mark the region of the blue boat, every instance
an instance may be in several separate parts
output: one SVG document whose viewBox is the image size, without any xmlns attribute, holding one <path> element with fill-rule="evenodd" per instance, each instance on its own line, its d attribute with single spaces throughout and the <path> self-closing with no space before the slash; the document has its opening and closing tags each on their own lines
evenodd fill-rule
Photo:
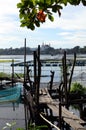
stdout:
<svg viewBox="0 0 86 130">
<path fill-rule="evenodd" d="M 15 102 L 19 100 L 21 95 L 21 87 L 18 85 L 14 86 L 16 87 L 11 87 L 4 90 L 1 90 L 0 93 L 0 104 L 3 103 L 11 102 Z"/>
</svg>

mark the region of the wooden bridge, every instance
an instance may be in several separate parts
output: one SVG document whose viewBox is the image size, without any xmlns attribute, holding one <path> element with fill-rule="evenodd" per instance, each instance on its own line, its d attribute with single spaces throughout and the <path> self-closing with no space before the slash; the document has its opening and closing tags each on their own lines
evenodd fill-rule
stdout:
<svg viewBox="0 0 86 130">
<path fill-rule="evenodd" d="M 30 80 L 29 73 L 29 66 L 27 66 L 26 57 L 26 45 L 25 43 L 25 48 L 24 65 L 24 100 L 25 112 L 26 126 L 26 130 L 28 130 L 28 124 L 29 120 L 35 121 L 35 124 L 37 121 L 38 125 L 41 123 L 39 123 L 41 119 L 40 118 L 42 118 L 47 121 L 50 125 L 54 126 L 57 130 L 63 130 L 63 129 L 62 125 L 67 126 L 66 130 L 69 130 L 69 126 L 73 128 L 75 130 L 86 130 L 86 129 L 84 126 L 86 123 L 85 121 L 84 121 L 74 114 L 67 109 L 68 101 L 68 92 L 69 94 L 72 79 L 72 75 L 73 75 L 74 68 L 76 61 L 76 56 L 74 53 L 74 60 L 73 65 L 72 67 L 70 77 L 68 82 L 67 75 L 68 77 L 67 69 L 67 65 L 66 52 L 64 52 L 64 55 L 62 59 L 63 73 L 63 78 L 62 85 L 63 83 L 62 90 L 60 85 L 59 87 L 59 92 L 58 97 L 57 99 L 53 99 L 51 94 L 53 85 L 54 72 L 50 72 L 52 73 L 51 75 L 50 84 L 48 89 L 45 87 L 41 87 L 40 79 L 41 75 L 41 68 L 40 51 L 40 46 L 38 46 L 38 50 L 36 51 L 34 51 L 33 60 L 34 80 L 32 81 Z M 47 113 L 47 114 L 49 118 L 48 111 L 49 108 L 49 112 L 54 114 L 56 117 L 54 118 L 57 123 L 57 125 L 52 124 L 52 122 L 54 122 L 51 118 L 52 114 L 51 115 L 49 119 L 51 119 L 51 120 L 51 122 L 45 118 L 47 117 L 42 115 L 42 114 L 44 111 L 44 109 Z M 64 99 L 61 99 L 61 93 L 64 93 Z M 30 113 L 30 119 L 28 119 L 28 110 Z M 64 100 L 65 100 L 65 104 L 61 101 Z M 29 87 L 28 85 L 27 83 L 29 83 Z M 26 39 L 25 42 L 26 44 Z M 41 117 L 40 116 L 41 113 Z"/>
<path fill-rule="evenodd" d="M 63 125 L 67 124 L 66 125 L 68 128 L 69 126 L 71 127 L 75 130 L 86 130 L 85 126 L 86 122 L 81 119 L 77 116 L 68 110 L 66 105 L 71 105 L 69 104 L 68 103 L 68 96 L 70 89 L 71 82 L 74 68 L 76 61 L 76 55 L 74 55 L 74 61 L 71 72 L 70 77 L 68 82 L 67 76 L 68 76 L 67 70 L 66 53 L 65 51 L 64 56 L 62 60 L 63 68 L 63 80 L 62 82 L 63 86 L 62 90 L 60 85 L 59 88 L 58 97 L 57 99 L 53 99 L 51 94 L 53 85 L 54 72 L 51 72 L 51 77 L 49 89 L 41 87 L 40 79 L 41 75 L 41 69 L 40 52 L 40 46 L 39 46 L 37 51 L 38 52 L 34 51 L 34 67 L 33 65 L 34 73 L 34 79 L 32 82 L 29 75 L 29 66 L 27 66 L 26 57 L 26 39 L 25 42 L 25 47 L 24 64 L 24 79 L 17 79 L 18 82 L 22 82 L 24 86 L 24 98 L 23 96 L 25 110 L 25 114 L 26 130 L 28 130 L 28 122 L 31 120 L 37 122 L 38 119 L 38 123 L 40 122 L 40 118 L 42 118 L 47 121 L 50 125 L 54 126 L 57 130 L 63 130 L 62 124 Z M 50 113 L 54 113 L 55 117 L 56 115 L 55 121 L 57 121 L 57 125 L 55 125 L 44 117 L 42 114 L 44 111 L 45 108 L 48 115 L 47 109 L 48 110 L 49 108 Z M 13 69 L 12 78 L 12 83 L 14 80 L 13 81 L 14 76 L 14 67 Z M 61 93 L 64 93 L 64 96 L 61 100 Z M 62 101 L 64 97 L 65 103 L 65 105 Z M 29 118 L 28 113 L 30 113 L 30 117 Z M 66 130 L 69 130 L 67 127 Z M 52 120 L 53 119 L 49 118 L 50 119 Z M 13 64 L 14 66 L 14 63 Z"/>
<path fill-rule="evenodd" d="M 83 127 L 83 126 L 85 123 L 85 121 L 84 121 L 77 116 L 73 113 L 69 111 L 69 110 L 62 106 L 61 109 L 61 113 L 62 117 L 61 117 L 64 121 L 65 122 L 69 125 L 75 130 L 86 130 L 86 128 Z M 46 104 L 55 114 L 56 115 L 59 117 L 59 113 L 60 115 L 59 111 L 60 112 L 59 106 L 60 108 L 59 103 L 59 101 L 55 100 L 53 100 L 49 94 L 48 90 L 45 88 L 44 89 L 40 89 L 40 91 L 39 102 L 42 103 Z"/>
</svg>

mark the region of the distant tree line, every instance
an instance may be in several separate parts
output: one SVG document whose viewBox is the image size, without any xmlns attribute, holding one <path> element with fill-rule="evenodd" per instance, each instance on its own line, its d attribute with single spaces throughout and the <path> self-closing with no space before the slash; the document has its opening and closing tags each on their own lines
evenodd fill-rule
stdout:
<svg viewBox="0 0 86 130">
<path fill-rule="evenodd" d="M 67 54 L 74 54 L 76 52 L 78 54 L 86 54 L 86 47 L 85 45 L 82 49 L 80 46 L 75 46 L 74 48 L 68 49 L 70 48 L 65 49 L 59 48 L 60 49 L 56 49 L 52 47 L 48 46 L 47 48 L 43 49 L 41 47 L 41 54 L 47 54 L 54 55 L 59 54 L 63 54 L 64 50 L 65 52 L 66 50 Z M 1 49 L 0 50 L 0 55 L 24 55 L 24 47 L 18 48 L 13 49 L 12 46 L 11 48 Z M 27 47 L 26 50 L 26 54 L 29 55 L 33 54 L 33 51 L 37 49 L 35 48 L 36 49 Z"/>
</svg>

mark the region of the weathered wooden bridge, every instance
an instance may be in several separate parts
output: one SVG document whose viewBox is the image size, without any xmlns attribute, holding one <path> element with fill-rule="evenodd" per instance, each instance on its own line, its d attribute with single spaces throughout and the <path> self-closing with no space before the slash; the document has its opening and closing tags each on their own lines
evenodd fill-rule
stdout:
<svg viewBox="0 0 86 130">
<path fill-rule="evenodd" d="M 40 81 L 41 73 L 41 69 L 40 50 L 40 46 L 38 46 L 38 50 L 36 51 L 34 51 L 33 58 L 34 67 L 33 65 L 34 75 L 34 79 L 35 80 L 31 81 L 29 74 L 30 71 L 26 61 L 26 39 L 25 42 L 25 48 L 24 61 L 23 66 L 24 64 L 24 79 L 21 79 L 19 76 L 16 80 L 14 77 L 14 62 L 12 65 L 12 80 L 11 78 L 12 84 L 15 82 L 22 82 L 24 87 L 24 93 L 23 97 L 25 112 L 25 120 L 26 130 L 28 130 L 28 125 L 31 121 L 36 123 L 36 125 L 43 125 L 41 124 L 47 122 L 47 124 L 50 129 L 47 130 L 51 130 L 51 126 L 58 130 L 64 130 L 65 127 L 65 130 L 70 130 L 70 127 L 75 130 L 86 130 L 86 126 L 85 128 L 86 123 L 85 121 L 81 119 L 69 110 L 69 106 L 74 103 L 78 103 L 76 104 L 80 103 L 80 104 L 86 103 L 86 97 L 82 98 L 84 99 L 79 99 L 79 102 L 77 102 L 74 100 L 72 101 L 71 99 L 70 90 L 73 72 L 76 61 L 76 55 L 74 55 L 74 60 L 73 65 L 71 71 L 70 77 L 68 80 L 67 76 L 69 75 L 67 71 L 67 65 L 66 52 L 64 52 L 64 55 L 62 59 L 63 73 L 63 79 L 58 87 L 58 84 L 53 90 L 53 84 L 54 72 L 51 72 L 51 78 L 49 83 L 47 87 L 42 87 Z M 83 102 L 81 103 L 80 102 L 81 100 Z M 53 92 L 54 94 L 54 95 L 52 94 Z"/>
<path fill-rule="evenodd" d="M 59 101 L 56 100 L 56 101 L 52 99 L 50 95 L 49 94 L 48 90 L 46 89 L 40 89 L 40 91 L 39 102 L 42 103 L 46 104 L 55 114 L 56 115 L 58 116 L 56 117 L 62 116 L 60 118 L 65 122 L 71 126 L 74 130 L 86 130 L 86 128 L 83 127 L 83 126 L 85 123 L 85 121 L 84 121 L 77 116 L 73 113 L 69 111 L 69 110 L 62 106 L 61 109 L 61 114 L 60 116 L 60 111 L 59 107 L 60 109 L 60 105 Z"/>
<path fill-rule="evenodd" d="M 75 130 L 86 130 L 86 128 L 84 127 L 86 124 L 86 122 L 81 119 L 77 116 L 71 112 L 70 112 L 68 108 L 71 103 L 71 101 L 67 98 L 70 98 L 70 94 L 69 94 L 72 78 L 74 68 L 76 61 L 76 55 L 74 55 L 74 60 L 70 76 L 69 81 L 68 81 L 67 77 L 68 75 L 67 70 L 66 53 L 65 51 L 64 56 L 62 60 L 63 66 L 63 80 L 59 86 L 58 88 L 58 85 L 54 91 L 53 88 L 53 84 L 54 72 L 51 72 L 51 78 L 49 87 L 45 88 L 47 87 L 42 88 L 41 85 L 40 81 L 41 73 L 41 69 L 40 52 L 40 46 L 38 46 L 38 50 L 36 51 L 34 51 L 33 61 L 34 61 L 34 79 L 33 83 L 30 79 L 28 71 L 29 69 L 26 62 L 26 57 L 25 60 L 24 67 L 28 68 L 27 69 L 27 72 L 25 70 L 24 85 L 25 91 L 24 97 L 24 101 L 26 105 L 25 104 L 26 122 L 26 130 L 28 126 L 27 125 L 29 121 L 30 120 L 34 121 L 35 119 L 35 123 L 38 125 L 40 125 L 40 121 L 42 120 L 41 124 L 43 121 L 44 120 L 52 126 L 56 128 L 58 130 L 63 130 L 65 126 L 66 130 L 69 130 L 70 127 L 74 129 Z M 30 117 L 28 120 L 27 112 L 28 114 L 28 109 L 30 113 Z M 53 100 L 52 92 L 55 92 L 53 93 L 57 95 L 56 96 L 55 95 Z M 27 85 L 27 79 L 28 81 L 30 86 Z M 57 123 L 55 126 L 54 121 L 58 122 Z M 26 55 L 26 51 L 25 49 L 25 53 Z M 29 90 L 28 88 L 29 86 Z M 41 119 L 42 118 L 44 119 Z"/>
</svg>

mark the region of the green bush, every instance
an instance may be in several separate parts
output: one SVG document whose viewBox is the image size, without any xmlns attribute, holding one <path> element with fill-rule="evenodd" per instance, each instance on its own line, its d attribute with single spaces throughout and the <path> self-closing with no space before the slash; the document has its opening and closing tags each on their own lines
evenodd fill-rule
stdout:
<svg viewBox="0 0 86 130">
<path fill-rule="evenodd" d="M 85 94 L 86 92 L 86 88 L 84 87 L 82 86 L 84 85 L 80 85 L 82 84 L 75 82 L 77 83 L 73 83 L 70 90 L 71 93 L 76 93 Z"/>
</svg>

